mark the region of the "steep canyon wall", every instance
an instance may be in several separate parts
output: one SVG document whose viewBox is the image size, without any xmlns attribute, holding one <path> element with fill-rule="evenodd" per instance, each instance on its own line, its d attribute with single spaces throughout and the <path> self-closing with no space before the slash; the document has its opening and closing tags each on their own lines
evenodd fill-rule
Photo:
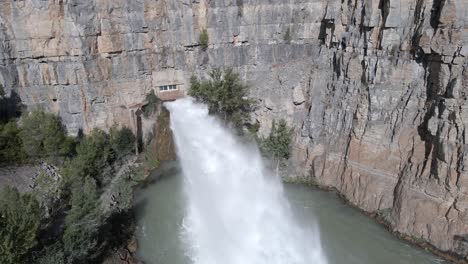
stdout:
<svg viewBox="0 0 468 264">
<path fill-rule="evenodd" d="M 379 0 L 340 1 L 336 0 L 32 0 L 9 0 L 0 2 L 0 82 L 8 93 L 17 92 L 25 104 L 31 108 L 39 107 L 60 114 L 71 133 L 86 132 L 95 127 L 106 128 L 115 123 L 134 127 L 134 115 L 149 91 L 157 87 L 168 72 L 177 71 L 185 85 L 192 74 L 203 76 L 213 67 L 234 67 L 252 88 L 252 97 L 259 101 L 253 117 L 261 123 L 260 133 L 267 133 L 273 119 L 284 118 L 295 128 L 293 154 L 289 175 L 310 177 L 319 184 L 335 188 L 352 203 L 369 212 L 376 212 L 384 217 L 395 231 L 426 241 L 440 249 L 466 257 L 468 253 L 468 60 L 467 3 L 462 0 Z M 208 30 L 210 42 L 206 51 L 197 44 L 199 33 L 204 27 Z"/>
</svg>

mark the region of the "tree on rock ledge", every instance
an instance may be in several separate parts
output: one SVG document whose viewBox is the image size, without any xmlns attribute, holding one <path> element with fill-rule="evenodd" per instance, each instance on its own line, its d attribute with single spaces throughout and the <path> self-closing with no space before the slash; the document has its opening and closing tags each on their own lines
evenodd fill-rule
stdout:
<svg viewBox="0 0 468 264">
<path fill-rule="evenodd" d="M 263 152 L 277 161 L 278 165 L 282 162 L 289 159 L 290 155 L 291 147 L 291 143 L 292 129 L 288 127 L 286 121 L 282 118 L 279 122 L 273 121 L 272 128 L 270 133 L 268 137 L 261 140 L 260 145 Z"/>
<path fill-rule="evenodd" d="M 249 87 L 241 82 L 239 75 L 231 69 L 228 69 L 223 72 L 219 69 L 214 69 L 209 73 L 210 79 L 201 81 L 196 77 L 192 75 L 191 82 L 191 86 L 189 91 L 189 95 L 208 105 L 210 113 L 220 115 L 226 121 L 232 122 L 237 128 L 241 128 L 248 120 L 252 107 L 253 102 L 247 98 Z"/>
</svg>

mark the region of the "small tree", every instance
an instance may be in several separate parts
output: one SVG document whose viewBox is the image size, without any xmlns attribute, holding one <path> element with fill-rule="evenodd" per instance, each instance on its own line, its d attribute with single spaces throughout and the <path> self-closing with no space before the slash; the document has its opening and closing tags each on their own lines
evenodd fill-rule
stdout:
<svg viewBox="0 0 468 264">
<path fill-rule="evenodd" d="M 160 101 L 160 99 L 155 95 L 154 90 L 151 90 L 146 96 L 146 100 L 147 104 L 142 108 L 144 117 L 147 118 L 157 110 L 157 106 Z"/>
<path fill-rule="evenodd" d="M 41 173 L 37 176 L 36 181 L 37 186 L 33 192 L 40 205 L 45 209 L 46 213 L 46 217 L 54 215 L 59 207 L 57 209 L 57 202 L 61 202 L 59 200 L 61 196 L 61 190 L 59 180 L 52 177 L 44 173 Z"/>
<path fill-rule="evenodd" d="M 98 231 L 102 221 L 100 213 L 98 189 L 93 178 L 86 177 L 83 184 L 75 186 L 72 191 L 71 202 L 71 208 L 65 219 L 65 228 L 63 236 L 64 249 L 69 263 L 85 263 L 86 257 L 90 254 L 97 244 L 98 238 Z"/>
<path fill-rule="evenodd" d="M 117 158 L 121 158 L 134 152 L 135 148 L 136 137 L 133 133 L 128 127 L 124 127 L 120 129 L 115 125 L 111 127 L 109 132 L 110 136 L 110 142 L 111 146 L 114 151 Z"/>
<path fill-rule="evenodd" d="M 210 72 L 210 80 L 203 81 L 199 81 L 196 77 L 192 76 L 191 81 L 191 86 L 189 91 L 189 95 L 208 105 L 210 113 L 219 115 L 224 118 L 224 120 L 232 122 L 237 128 L 241 128 L 243 124 L 248 121 L 249 113 L 252 109 L 253 102 L 247 98 L 249 88 L 241 82 L 239 75 L 231 69 L 228 69 L 223 72 L 219 69 L 215 69 Z"/>
<path fill-rule="evenodd" d="M 31 194 L 20 194 L 16 188 L 7 187 L 0 192 L 0 263 L 7 264 L 28 263 L 28 253 L 37 243 L 37 238 L 43 216 L 43 212 L 38 203 Z"/>
<path fill-rule="evenodd" d="M 66 155 L 73 151 L 74 143 L 72 139 L 67 137 L 65 129 L 61 123 L 60 118 L 52 114 L 45 113 L 40 111 L 35 111 L 23 118 L 20 136 L 24 147 L 29 156 L 34 157 L 54 157 Z"/>
<path fill-rule="evenodd" d="M 0 162 L 11 163 L 16 163 L 14 164 L 20 163 L 26 159 L 26 154 L 23 148 L 22 140 L 19 135 L 21 130 L 17 126 L 16 122 L 12 121 L 2 125 L 0 123 Z"/>
<path fill-rule="evenodd" d="M 67 183 L 73 183 L 77 181 L 80 182 L 85 176 L 90 176 L 97 180 L 100 184 L 105 180 L 103 175 L 101 175 L 102 171 L 115 160 L 115 156 L 111 147 L 109 135 L 103 131 L 95 128 L 92 132 L 79 143 L 76 149 L 77 153 L 76 157 L 64 168 L 64 174 L 67 178 Z"/>
<path fill-rule="evenodd" d="M 202 29 L 199 36 L 199 46 L 200 44 L 202 48 L 205 49 L 208 47 L 209 41 L 209 37 L 207 29 Z"/>
<path fill-rule="evenodd" d="M 292 38 L 291 31 L 289 27 L 288 27 L 286 32 L 284 36 L 284 40 L 288 45 L 291 42 Z"/>
<path fill-rule="evenodd" d="M 271 131 L 268 137 L 263 139 L 260 144 L 262 151 L 273 158 L 277 163 L 277 168 L 279 168 L 280 163 L 286 161 L 290 156 L 292 129 L 288 127 L 286 122 L 283 118 L 277 124 L 275 120 L 273 122 Z"/>
<path fill-rule="evenodd" d="M 62 264 L 66 263 L 64 251 L 63 247 L 60 242 L 56 242 L 56 243 L 52 245 L 47 247 L 43 250 L 42 250 L 41 254 L 34 263 L 41 264 Z"/>
</svg>

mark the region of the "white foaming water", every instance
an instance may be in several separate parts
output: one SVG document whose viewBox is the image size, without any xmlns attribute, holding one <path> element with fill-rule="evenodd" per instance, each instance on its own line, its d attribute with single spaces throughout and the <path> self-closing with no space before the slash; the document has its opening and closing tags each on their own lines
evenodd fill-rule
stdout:
<svg viewBox="0 0 468 264">
<path fill-rule="evenodd" d="M 199 264 L 325 264 L 326 260 L 321 248 L 318 232 L 314 230 L 304 230 L 297 225 L 290 210 L 288 202 L 284 197 L 280 181 L 274 174 L 267 171 L 262 163 L 262 159 L 256 147 L 251 147 L 241 144 L 238 139 L 224 128 L 219 121 L 209 115 L 206 107 L 187 98 L 166 104 L 171 114 L 171 128 L 174 133 L 178 156 L 180 160 L 184 176 L 184 187 L 187 198 L 187 205 L 182 234 L 188 249 L 187 253 L 194 263 Z"/>
</svg>

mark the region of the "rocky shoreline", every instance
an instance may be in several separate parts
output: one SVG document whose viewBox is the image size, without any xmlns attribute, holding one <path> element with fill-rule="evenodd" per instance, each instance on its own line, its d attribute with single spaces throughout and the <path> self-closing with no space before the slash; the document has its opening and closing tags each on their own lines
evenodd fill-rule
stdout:
<svg viewBox="0 0 468 264">
<path fill-rule="evenodd" d="M 128 241 L 125 246 L 115 251 L 103 261 L 103 264 L 143 264 L 145 263 L 141 261 L 136 258 L 135 255 L 138 248 L 138 243 L 135 237 Z"/>
</svg>

